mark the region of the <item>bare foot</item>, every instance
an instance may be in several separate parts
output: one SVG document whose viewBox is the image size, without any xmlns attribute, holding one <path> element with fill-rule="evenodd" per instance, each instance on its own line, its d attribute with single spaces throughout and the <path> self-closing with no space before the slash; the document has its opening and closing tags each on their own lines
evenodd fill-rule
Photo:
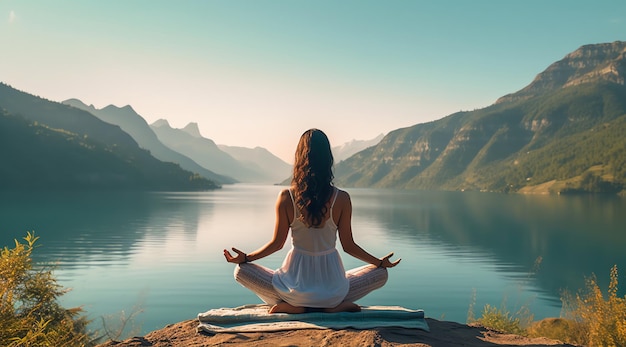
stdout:
<svg viewBox="0 0 626 347">
<path fill-rule="evenodd" d="M 283 302 L 276 304 L 269 309 L 268 313 L 272 314 L 273 313 L 282 313 L 297 314 L 304 313 L 306 309 L 303 307 L 293 306 L 289 304 L 286 302 Z"/>
<path fill-rule="evenodd" d="M 358 305 L 352 302 L 344 301 L 337 306 L 333 308 L 328 308 L 324 309 L 325 314 L 326 313 L 348 312 L 360 312 L 362 308 Z"/>
</svg>

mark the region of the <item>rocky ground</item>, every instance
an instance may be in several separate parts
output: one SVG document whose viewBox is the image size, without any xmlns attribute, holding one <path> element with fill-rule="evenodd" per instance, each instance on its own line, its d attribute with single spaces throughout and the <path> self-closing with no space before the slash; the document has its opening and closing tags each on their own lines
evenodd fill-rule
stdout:
<svg viewBox="0 0 626 347">
<path fill-rule="evenodd" d="M 478 347 L 497 346 L 572 346 L 558 341 L 542 338 L 530 338 L 508 334 L 503 334 L 480 327 L 426 318 L 431 332 L 419 330 L 400 328 L 385 328 L 362 330 L 316 330 L 312 329 L 265 333 L 236 333 L 209 335 L 196 332 L 198 320 L 191 320 L 169 325 L 162 329 L 151 332 L 144 336 L 131 338 L 124 341 L 109 341 L 97 347 L 137 347 L 141 346 L 164 347 L 180 346 L 189 347 L 222 346 L 228 345 L 243 346 L 345 346 L 349 347 L 378 346 L 382 347 L 395 346 L 430 346 L 435 347 L 458 346 Z"/>
</svg>

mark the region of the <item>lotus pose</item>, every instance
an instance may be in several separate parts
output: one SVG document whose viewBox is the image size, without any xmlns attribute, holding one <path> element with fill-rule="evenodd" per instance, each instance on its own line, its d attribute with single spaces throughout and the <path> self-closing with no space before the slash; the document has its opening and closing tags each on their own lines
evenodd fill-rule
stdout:
<svg viewBox="0 0 626 347">
<path fill-rule="evenodd" d="M 359 311 L 360 307 L 354 302 L 374 290 L 384 286 L 388 277 L 387 268 L 396 266 L 401 260 L 391 261 L 392 253 L 379 259 L 363 249 L 354 241 L 351 226 L 352 207 L 349 194 L 333 186 L 333 157 L 327 136 L 319 129 L 309 129 L 301 137 L 296 150 L 291 188 L 281 191 L 276 202 L 276 220 L 273 237 L 268 243 L 256 250 L 247 254 L 233 247 L 234 254 L 225 249 L 224 256 L 228 262 L 236 263 L 235 280 L 258 295 L 263 301 L 271 306 L 268 313 L 303 313 L 311 310 L 327 312 Z M 280 268 L 274 271 L 258 264 L 251 263 L 282 249 L 289 233 L 291 229 L 292 247 Z M 346 272 L 339 254 L 335 246 L 337 235 L 345 252 L 369 264 Z"/>
</svg>

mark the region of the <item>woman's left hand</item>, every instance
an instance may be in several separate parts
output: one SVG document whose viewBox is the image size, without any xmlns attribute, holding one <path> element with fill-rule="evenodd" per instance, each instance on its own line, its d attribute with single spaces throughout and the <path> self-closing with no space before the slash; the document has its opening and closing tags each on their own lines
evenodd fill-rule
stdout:
<svg viewBox="0 0 626 347">
<path fill-rule="evenodd" d="M 231 253 L 226 249 L 223 250 L 224 254 L 225 257 L 227 262 L 239 264 L 247 262 L 246 261 L 246 254 L 243 252 L 233 247 L 232 246 L 232 250 L 237 254 L 234 258 Z"/>
<path fill-rule="evenodd" d="M 393 256 L 394 253 L 392 252 L 385 256 L 386 257 L 381 258 L 382 262 L 380 263 L 379 267 L 390 268 L 390 267 L 394 267 L 402 260 L 400 259 L 392 262 L 389 258 Z"/>
</svg>

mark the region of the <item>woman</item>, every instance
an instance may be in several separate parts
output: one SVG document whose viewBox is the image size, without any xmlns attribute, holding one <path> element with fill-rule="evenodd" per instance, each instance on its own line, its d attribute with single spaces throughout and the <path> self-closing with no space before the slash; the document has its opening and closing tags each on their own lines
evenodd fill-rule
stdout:
<svg viewBox="0 0 626 347">
<path fill-rule="evenodd" d="M 254 292 L 265 302 L 271 306 L 268 313 L 302 313 L 311 310 L 327 312 L 359 311 L 360 307 L 354 302 L 374 290 L 383 286 L 387 280 L 387 268 L 396 266 L 401 260 L 390 261 L 391 253 L 382 258 L 376 258 L 358 245 L 353 238 L 351 226 L 352 207 L 349 194 L 333 186 L 333 160 L 330 144 L 326 135 L 319 129 L 309 129 L 301 137 L 296 150 L 291 188 L 283 190 L 279 195 L 276 205 L 276 221 L 273 239 L 257 250 L 247 254 L 233 247 L 234 255 L 225 249 L 224 254 L 227 261 L 238 264 L 235 270 L 235 279 L 241 284 Z M 293 248 L 288 253 L 281 267 L 275 271 L 251 262 L 265 257 L 281 249 L 284 245 L 291 228 Z M 346 272 L 339 254 L 335 246 L 337 235 L 345 252 L 369 264 Z"/>
</svg>

